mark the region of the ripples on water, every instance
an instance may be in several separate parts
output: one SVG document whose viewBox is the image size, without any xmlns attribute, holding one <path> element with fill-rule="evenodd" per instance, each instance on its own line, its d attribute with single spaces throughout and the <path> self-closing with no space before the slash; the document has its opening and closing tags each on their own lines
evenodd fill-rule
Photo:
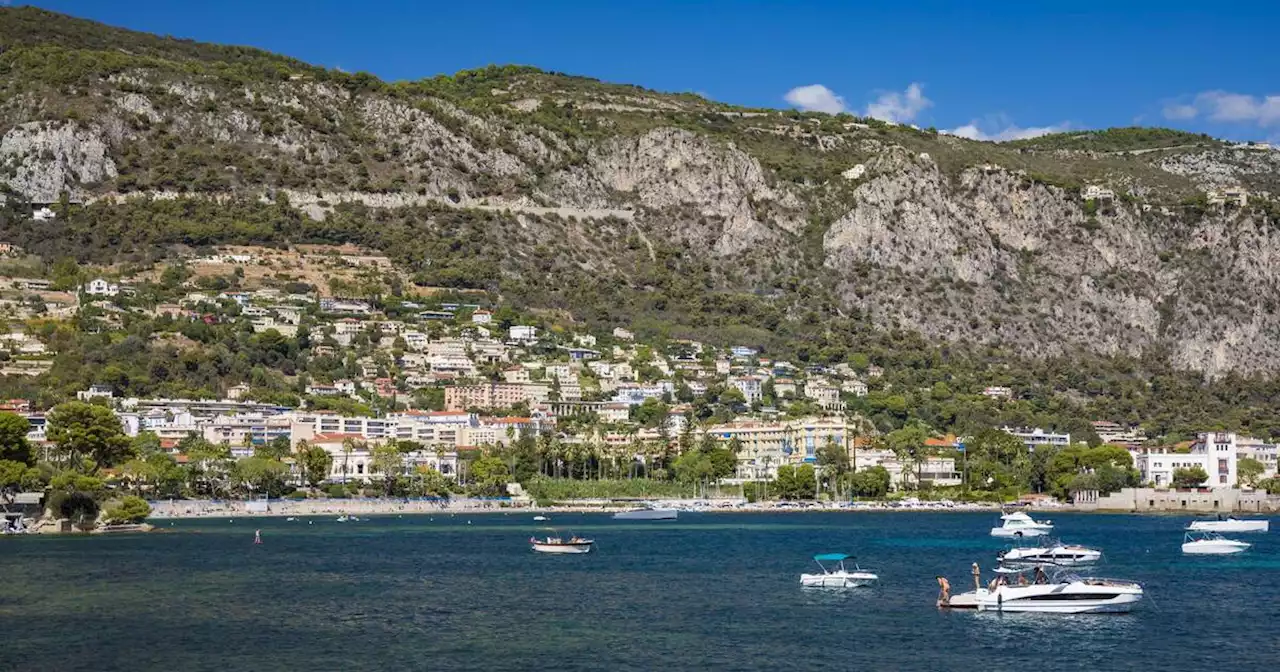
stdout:
<svg viewBox="0 0 1280 672">
<path fill-rule="evenodd" d="M 677 522 L 615 522 L 602 515 L 555 515 L 550 523 L 534 523 L 529 515 L 382 517 L 342 525 L 329 518 L 179 522 L 166 534 L 91 538 L 0 539 L 0 630 L 7 634 L 0 650 L 0 669 L 29 670 L 530 670 L 849 670 L 1045 670 L 1180 669 L 1251 670 L 1274 666 L 1280 657 L 1275 631 L 1280 595 L 1280 544 L 1270 535 L 1247 535 L 1256 548 L 1235 558 L 1182 558 L 1182 517 L 1055 515 L 1063 540 L 1103 547 L 1107 562 L 1094 573 L 1143 581 L 1150 597 L 1131 615 L 1063 616 L 938 611 L 934 575 L 948 575 L 956 592 L 968 589 L 971 561 L 989 571 L 1002 542 L 987 536 L 993 515 L 919 513 L 782 514 L 683 514 Z M 811 569 L 814 552 L 850 552 L 882 578 L 876 587 L 832 591 L 800 589 L 797 575 Z M 549 524 L 595 537 L 599 551 L 586 556 L 532 555 L 526 539 Z M 250 543 L 257 528 L 263 530 L 263 546 Z"/>
</svg>

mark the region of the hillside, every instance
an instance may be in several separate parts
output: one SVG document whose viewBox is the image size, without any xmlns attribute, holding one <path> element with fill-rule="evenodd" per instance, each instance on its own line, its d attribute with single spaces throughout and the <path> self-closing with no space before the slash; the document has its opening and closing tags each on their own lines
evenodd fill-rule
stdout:
<svg viewBox="0 0 1280 672">
<path fill-rule="evenodd" d="M 422 286 L 482 289 L 528 308 L 548 309 L 592 325 L 721 339 L 837 357 L 844 347 L 834 319 L 885 332 L 917 332 L 930 341 L 992 346 L 1015 356 L 1041 358 L 1083 353 L 1153 357 L 1210 375 L 1268 372 L 1280 364 L 1280 236 L 1280 206 L 1265 193 L 1280 191 L 1280 152 L 1235 147 L 1203 136 L 1158 129 L 1075 132 L 1004 144 L 977 142 L 860 118 L 731 107 L 686 94 L 674 95 L 520 67 L 494 67 L 412 82 L 386 83 L 366 74 L 326 70 L 254 49 L 209 45 L 142 34 L 29 8 L 0 8 L 0 181 L 11 192 L 0 216 L 0 237 L 51 260 L 67 257 L 94 264 L 160 259 L 178 248 L 228 244 L 351 243 L 384 251 Z M 53 202 L 69 200 L 57 221 L 31 221 L 22 202 Z M 1238 186 L 1251 192 L 1244 207 L 1207 203 L 1206 191 Z M 1083 201 L 1086 184 L 1112 189 L 1115 199 Z"/>
</svg>

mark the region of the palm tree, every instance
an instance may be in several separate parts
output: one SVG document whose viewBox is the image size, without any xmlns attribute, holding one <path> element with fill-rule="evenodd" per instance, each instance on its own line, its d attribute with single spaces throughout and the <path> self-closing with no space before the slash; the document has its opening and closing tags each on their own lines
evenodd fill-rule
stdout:
<svg viewBox="0 0 1280 672">
<path fill-rule="evenodd" d="M 351 455 L 355 449 L 355 442 L 351 437 L 343 438 L 342 451 L 343 449 L 343 464 L 342 468 L 343 478 L 343 484 L 347 484 L 347 477 L 349 470 L 349 460 Z"/>
</svg>

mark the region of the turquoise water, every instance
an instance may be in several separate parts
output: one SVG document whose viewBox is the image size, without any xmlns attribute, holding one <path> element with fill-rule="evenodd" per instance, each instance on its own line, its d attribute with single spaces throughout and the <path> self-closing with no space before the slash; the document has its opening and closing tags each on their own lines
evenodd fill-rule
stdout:
<svg viewBox="0 0 1280 672">
<path fill-rule="evenodd" d="M 584 557 L 532 554 L 525 541 L 541 526 L 526 515 L 376 517 L 357 523 L 337 523 L 330 518 L 162 522 L 169 533 L 110 537 L 0 539 L 0 633 L 0 670 L 707 670 L 974 670 L 1183 669 L 1248 670 L 1273 668 L 1280 660 L 1280 533 L 1240 535 L 1257 545 L 1247 554 L 1232 558 L 1183 558 L 1179 552 L 1185 517 L 1052 515 L 1063 540 L 1103 547 L 1107 562 L 1093 573 L 1143 581 L 1149 597 L 1130 615 L 1065 616 L 981 614 L 937 611 L 935 575 L 946 574 L 958 590 L 970 584 L 970 562 L 989 568 L 1002 544 L 986 535 L 996 518 L 989 514 L 888 513 L 684 514 L 675 522 L 614 522 L 603 515 L 553 515 L 552 525 L 595 537 L 598 551 Z M 850 551 L 882 577 L 878 587 L 831 592 L 800 589 L 797 575 L 812 568 L 812 553 Z M 253 529 L 262 529 L 264 545 L 252 545 Z"/>
</svg>

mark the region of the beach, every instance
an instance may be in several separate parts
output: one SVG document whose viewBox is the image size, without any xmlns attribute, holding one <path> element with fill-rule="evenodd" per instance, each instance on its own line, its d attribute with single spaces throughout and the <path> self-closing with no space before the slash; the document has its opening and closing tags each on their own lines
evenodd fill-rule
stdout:
<svg viewBox="0 0 1280 672">
<path fill-rule="evenodd" d="M 638 502 L 611 500 L 578 500 L 550 506 L 539 506 L 528 500 L 357 498 L 315 498 L 302 500 L 170 500 L 152 501 L 150 519 L 192 519 L 225 517 L 279 517 L 333 515 L 390 515 L 448 513 L 488 513 L 517 511 L 542 513 L 563 512 L 591 513 L 619 511 L 638 507 Z M 748 503 L 738 499 L 706 500 L 653 500 L 653 506 L 695 512 L 793 512 L 890 511 L 991 511 L 1000 509 L 998 504 L 939 501 L 885 501 L 822 503 L 806 502 L 764 502 Z"/>
</svg>

